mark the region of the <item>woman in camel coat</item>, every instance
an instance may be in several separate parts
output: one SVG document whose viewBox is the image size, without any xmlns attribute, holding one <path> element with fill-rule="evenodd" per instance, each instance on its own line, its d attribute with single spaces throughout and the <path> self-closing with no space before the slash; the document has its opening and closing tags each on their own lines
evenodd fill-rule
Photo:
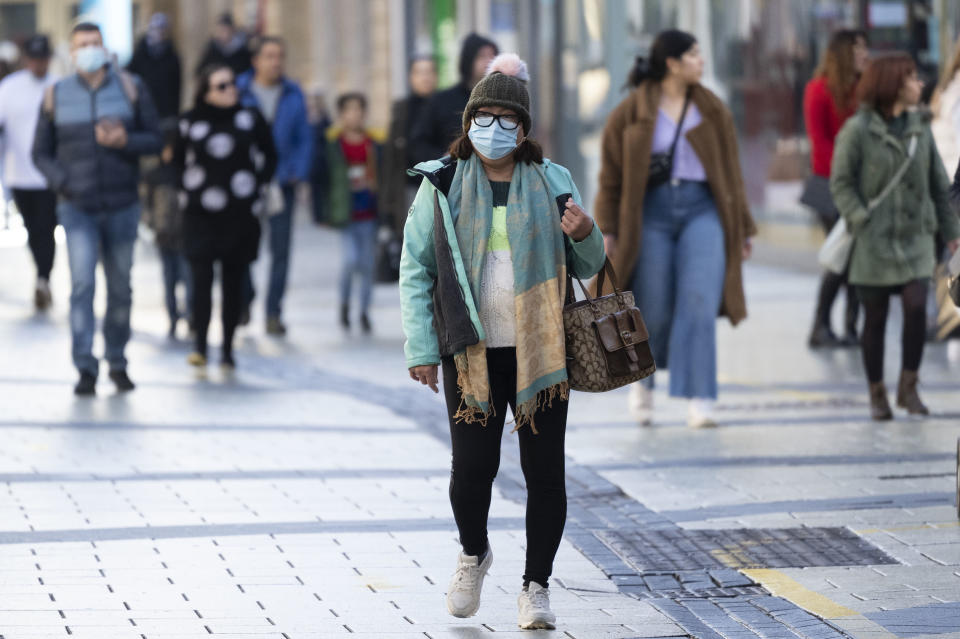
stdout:
<svg viewBox="0 0 960 639">
<path fill-rule="evenodd" d="M 699 84 L 704 62 L 694 36 L 673 29 L 657 36 L 649 61 L 639 58 L 628 82 L 635 87 L 609 118 L 603 134 L 600 186 L 594 210 L 615 269 L 635 293 L 648 326 L 657 366 L 671 369 L 670 395 L 690 399 L 688 421 L 691 426 L 714 426 L 712 412 L 717 393 L 716 366 L 716 315 L 726 315 L 735 325 L 747 316 L 741 273 L 742 261 L 750 256 L 750 237 L 757 231 L 749 211 L 740 168 L 735 128 L 730 112 L 718 97 Z M 669 152 L 679 124 L 679 131 L 669 180 L 647 189 L 652 154 Z M 631 409 L 644 424 L 652 420 L 652 377 L 647 384 L 631 389 Z"/>
</svg>

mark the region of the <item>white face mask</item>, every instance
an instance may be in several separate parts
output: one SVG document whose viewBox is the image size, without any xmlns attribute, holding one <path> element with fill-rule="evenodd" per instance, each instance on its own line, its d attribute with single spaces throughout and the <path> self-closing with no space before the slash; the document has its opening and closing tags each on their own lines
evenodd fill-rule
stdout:
<svg viewBox="0 0 960 639">
<path fill-rule="evenodd" d="M 513 151 L 518 146 L 517 137 L 517 129 L 507 130 L 502 127 L 499 120 L 495 120 L 490 126 L 482 127 L 474 123 L 468 131 L 468 136 L 477 152 L 489 159 L 496 160 L 504 157 Z"/>
<path fill-rule="evenodd" d="M 92 45 L 77 49 L 74 57 L 75 65 L 78 71 L 85 73 L 93 73 L 104 67 L 108 61 L 107 52 L 103 47 Z"/>
</svg>

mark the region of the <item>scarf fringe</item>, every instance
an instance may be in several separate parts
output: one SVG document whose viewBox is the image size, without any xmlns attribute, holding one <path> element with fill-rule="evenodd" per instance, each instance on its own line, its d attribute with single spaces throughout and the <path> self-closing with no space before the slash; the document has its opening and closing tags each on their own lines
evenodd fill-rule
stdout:
<svg viewBox="0 0 960 639">
<path fill-rule="evenodd" d="M 515 426 L 510 433 L 515 433 L 525 426 L 529 426 L 534 435 L 539 434 L 535 424 L 535 414 L 542 410 L 552 408 L 554 400 L 568 401 L 569 397 L 569 383 L 565 381 L 539 391 L 536 396 L 518 406 L 515 420 Z"/>
<path fill-rule="evenodd" d="M 492 402 L 488 402 L 488 408 L 485 412 L 480 406 L 474 406 L 467 403 L 466 394 L 464 391 L 465 384 L 464 380 L 468 378 L 468 359 L 465 353 L 454 356 L 454 361 L 457 371 L 457 383 L 460 399 L 460 403 L 457 410 L 452 417 L 456 421 L 461 421 L 466 424 L 473 424 L 478 423 L 485 428 L 489 418 L 495 414 L 495 410 L 493 406 Z"/>
</svg>

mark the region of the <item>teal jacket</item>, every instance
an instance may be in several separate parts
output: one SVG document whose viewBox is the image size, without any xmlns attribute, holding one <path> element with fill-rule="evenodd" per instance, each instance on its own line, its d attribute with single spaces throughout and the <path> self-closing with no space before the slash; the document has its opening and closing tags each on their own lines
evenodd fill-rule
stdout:
<svg viewBox="0 0 960 639">
<path fill-rule="evenodd" d="M 446 197 L 456 168 L 456 160 L 444 159 L 422 163 L 409 171 L 411 176 L 422 175 L 424 179 L 407 216 L 400 267 L 400 283 L 402 325 L 406 336 L 405 351 L 408 368 L 423 365 L 439 364 L 442 356 L 449 356 L 485 339 L 474 296 L 470 288 L 455 232 L 455 220 Z M 590 278 L 603 267 L 605 259 L 602 234 L 595 223 L 591 235 L 579 242 L 570 241 L 567 258 L 568 270 L 577 277 Z M 580 194 L 568 170 L 545 159 L 543 167 L 552 198 L 570 193 L 575 202 L 583 206 Z"/>
<path fill-rule="evenodd" d="M 848 119 L 838 134 L 833 155 L 830 184 L 833 199 L 855 240 L 850 263 L 849 281 L 854 285 L 885 286 L 901 285 L 913 280 L 931 278 L 935 265 L 935 235 L 939 233 L 946 242 L 960 237 L 960 222 L 949 201 L 950 184 L 937 151 L 929 125 L 921 112 L 909 112 L 903 133 L 896 136 L 875 109 L 862 108 L 856 115 Z M 895 187 L 871 212 L 866 204 L 881 193 L 907 158 L 907 150 L 911 136 L 917 136 L 917 146 L 909 167 Z"/>
</svg>

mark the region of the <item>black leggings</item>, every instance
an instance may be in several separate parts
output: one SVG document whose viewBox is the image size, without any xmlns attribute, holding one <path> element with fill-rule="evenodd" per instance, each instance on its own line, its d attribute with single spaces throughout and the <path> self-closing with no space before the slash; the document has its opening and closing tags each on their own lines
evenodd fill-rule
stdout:
<svg viewBox="0 0 960 639">
<path fill-rule="evenodd" d="M 222 305 L 221 314 L 223 333 L 223 356 L 232 356 L 233 337 L 240 318 L 242 303 L 244 282 L 248 263 L 244 261 L 221 261 L 221 277 Z M 212 312 L 212 290 L 214 278 L 214 259 L 190 259 L 194 286 L 193 305 L 193 319 L 196 335 L 195 350 L 203 355 L 207 355 L 207 334 Z"/>
<path fill-rule="evenodd" d="M 57 196 L 53 191 L 37 189 L 12 189 L 13 198 L 22 217 L 28 234 L 28 244 L 35 262 L 39 278 L 48 280 L 53 266 L 55 251 L 55 241 L 54 234 L 57 223 L 56 211 L 57 203 Z"/>
<path fill-rule="evenodd" d="M 864 363 L 869 383 L 883 382 L 884 348 L 884 340 L 890 297 L 897 294 L 901 295 L 903 311 L 902 356 L 902 370 L 915 372 L 919 369 L 922 359 L 926 335 L 926 307 L 928 283 L 925 279 L 912 281 L 903 285 L 883 287 L 873 286 L 857 286 L 857 294 L 865 313 L 865 321 L 861 343 Z"/>
<path fill-rule="evenodd" d="M 450 421 L 453 456 L 449 494 L 464 554 L 479 555 L 486 550 L 488 542 L 487 522 L 493 483 L 499 467 L 501 442 L 508 403 L 515 412 L 516 388 L 516 354 L 514 348 L 488 349 L 487 355 L 492 401 L 495 412 L 486 425 L 464 423 L 453 418 L 460 405 L 461 398 L 457 383 L 456 367 L 451 357 L 443 360 L 443 385 Z M 518 431 L 521 465 L 528 492 L 526 515 L 526 560 L 524 582 L 535 581 L 545 587 L 552 572 L 553 562 L 561 541 L 566 518 L 565 463 L 564 448 L 568 401 L 555 399 L 550 407 L 539 410 L 535 416 L 538 435 L 526 426 Z"/>
</svg>

